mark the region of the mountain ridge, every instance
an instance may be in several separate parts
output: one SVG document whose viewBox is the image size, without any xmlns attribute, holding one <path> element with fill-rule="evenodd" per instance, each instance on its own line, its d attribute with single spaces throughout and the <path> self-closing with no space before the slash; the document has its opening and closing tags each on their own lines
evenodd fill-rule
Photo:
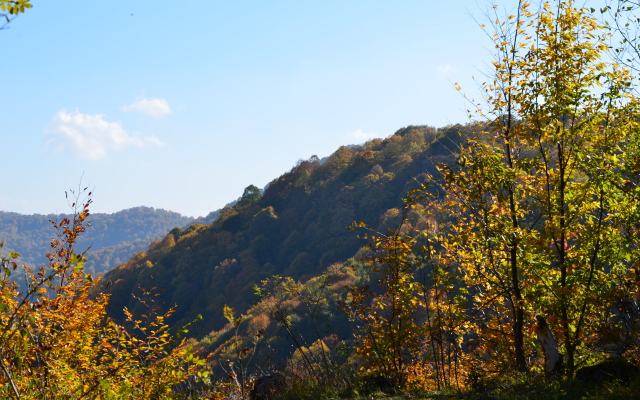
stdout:
<svg viewBox="0 0 640 400">
<path fill-rule="evenodd" d="M 243 313 L 257 300 L 253 287 L 263 279 L 276 275 L 290 276 L 296 279 L 317 276 L 333 263 L 345 261 L 356 253 L 365 242 L 345 228 L 355 221 L 361 221 L 383 230 L 396 224 L 404 193 L 436 170 L 432 159 L 453 161 L 452 152 L 462 139 L 460 132 L 473 129 L 469 126 L 454 125 L 438 129 L 428 126 L 409 126 L 384 139 L 374 139 L 362 145 L 342 146 L 322 163 L 317 157 L 300 161 L 288 172 L 270 182 L 261 197 L 250 199 L 243 196 L 235 206 L 223 208 L 212 224 L 195 224 L 184 230 L 173 230 L 161 240 L 154 241 L 147 250 L 136 253 L 132 259 L 107 273 L 104 280 L 104 290 L 113 295 L 107 311 L 116 320 L 125 306 L 139 315 L 143 310 L 131 296 L 139 287 L 163 289 L 162 301 L 178 307 L 171 323 L 174 327 L 186 325 L 202 313 L 203 321 L 190 327 L 190 334 L 198 338 L 223 327 L 226 323 L 221 311 L 225 303 Z"/>
<path fill-rule="evenodd" d="M 152 240 L 163 235 L 175 226 L 185 226 L 194 220 L 190 217 L 186 217 L 176 212 L 151 207 L 139 206 L 112 213 L 95 213 L 90 215 L 91 225 L 79 240 L 78 249 L 82 251 L 90 247 L 85 265 L 87 271 L 95 275 L 100 275 L 120 263 L 129 259 L 133 253 L 147 247 Z M 70 214 L 23 214 L 12 212 L 0 211 L 0 235 L 5 242 L 5 251 L 17 251 L 21 256 L 21 260 L 29 265 L 42 265 L 46 263 L 45 253 L 50 249 L 49 243 L 56 233 L 49 221 L 58 221 Z"/>
</svg>

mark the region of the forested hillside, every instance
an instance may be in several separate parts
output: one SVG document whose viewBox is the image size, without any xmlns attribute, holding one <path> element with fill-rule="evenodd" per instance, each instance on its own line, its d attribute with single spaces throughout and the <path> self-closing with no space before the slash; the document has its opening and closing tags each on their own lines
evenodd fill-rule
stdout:
<svg viewBox="0 0 640 400">
<path fill-rule="evenodd" d="M 183 216 L 178 213 L 149 207 L 136 207 L 110 214 L 98 213 L 91 215 L 91 225 L 78 243 L 78 248 L 83 250 L 91 246 L 86 265 L 87 271 L 93 274 L 101 274 L 120 263 L 128 260 L 132 254 L 146 248 L 153 239 L 164 235 L 171 229 L 177 226 L 186 226 L 193 218 Z M 29 215 L 0 211 L 0 236 L 5 243 L 5 248 L 20 253 L 22 261 L 32 265 L 46 263 L 45 253 L 50 249 L 50 243 L 55 233 L 50 221 L 59 221 L 67 215 L 61 214 L 41 215 L 37 214 Z"/>
<path fill-rule="evenodd" d="M 407 190 L 417 187 L 425 172 L 434 171 L 434 162 L 452 160 L 453 153 L 462 139 L 460 132 L 471 128 L 457 125 L 438 130 L 425 126 L 410 126 L 383 140 L 376 139 L 361 145 L 340 148 L 323 163 L 316 157 L 300 161 L 291 171 L 272 181 L 262 196 L 257 187 L 249 187 L 236 205 L 225 208 L 211 225 L 194 225 L 185 230 L 175 229 L 160 241 L 153 242 L 148 250 L 137 254 L 128 262 L 108 273 L 104 281 L 113 295 L 109 309 L 114 318 L 125 305 L 135 311 L 141 310 L 129 294 L 139 287 L 157 287 L 165 290 L 162 299 L 169 304 L 179 305 L 172 323 L 176 326 L 183 325 L 202 313 L 204 320 L 191 327 L 191 333 L 200 337 L 226 324 L 222 309 L 225 303 L 243 312 L 258 299 L 252 287 L 275 274 L 297 278 L 317 276 L 333 263 L 347 261 L 365 243 L 346 228 L 355 221 L 364 221 L 382 231 L 397 225 L 401 221 L 400 209 Z"/>
<path fill-rule="evenodd" d="M 339 148 L 327 158 L 302 160 L 263 189 L 250 184 L 239 199 L 186 226 L 183 222 L 98 280 L 85 272 L 90 263 L 76 250 L 89 240 L 104 244 L 94 258 L 105 264 L 145 243 L 132 229 L 145 225 L 133 216 L 154 209 L 126 210 L 127 225 L 108 218 L 93 220 L 98 232 L 87 237 L 92 193 L 78 192 L 70 216 L 57 222 L 46 265 L 37 270 L 20 267 L 18 254 L 0 252 L 0 392 L 3 398 L 283 399 L 372 398 L 627 400 L 640 397 L 640 97 L 637 89 L 639 20 L 632 13 L 638 5 L 621 0 L 617 10 L 604 7 L 617 26 L 595 19 L 596 10 L 577 7 L 571 0 L 532 5 L 521 0 L 516 13 L 502 18 L 495 7 L 488 10 L 495 53 L 487 81 L 479 85 L 482 101 L 469 100 L 469 124 L 442 127 L 408 126 L 385 138 Z M 21 288 L 12 274 L 22 272 L 27 283 Z M 111 225 L 126 243 L 111 241 Z M 612 48 L 610 31 L 624 38 Z M 15 8 L 30 1 L 0 2 Z M 29 236 L 14 241 L 29 249 Z M 162 221 L 182 218 L 164 211 Z M 40 226 L 36 217 L 24 226 Z M 5 237 L 18 237 L 16 228 Z"/>
<path fill-rule="evenodd" d="M 436 129 L 424 126 L 403 128 L 384 140 L 376 139 L 359 146 L 342 147 L 322 162 L 316 157 L 299 162 L 292 170 L 269 183 L 264 193 L 250 185 L 236 204 L 223 209 L 213 222 L 175 230 L 106 275 L 103 285 L 112 295 L 107 311 L 115 319 L 124 307 L 143 317 L 150 307 L 127 295 L 153 288 L 164 290 L 160 301 L 179 306 L 170 323 L 175 329 L 204 316 L 190 328 L 196 350 L 206 357 L 213 377 L 230 382 L 230 392 L 245 398 L 257 375 L 278 371 L 292 398 L 301 398 L 310 392 L 359 391 L 372 386 L 389 393 L 400 390 L 470 390 L 485 398 L 526 381 L 530 386 L 539 376 L 599 384 L 608 379 L 635 380 L 635 389 L 620 392 L 637 395 L 640 381 L 640 298 L 639 241 L 640 189 L 638 170 L 640 163 L 639 104 L 629 70 L 602 60 L 608 48 L 601 40 L 601 28 L 587 9 L 575 8 L 572 2 L 560 2 L 532 11 L 522 2 L 517 15 L 495 23 L 495 76 L 481 85 L 484 102 L 470 104 L 473 123 Z M 563 387 L 544 388 L 555 399 Z"/>
</svg>

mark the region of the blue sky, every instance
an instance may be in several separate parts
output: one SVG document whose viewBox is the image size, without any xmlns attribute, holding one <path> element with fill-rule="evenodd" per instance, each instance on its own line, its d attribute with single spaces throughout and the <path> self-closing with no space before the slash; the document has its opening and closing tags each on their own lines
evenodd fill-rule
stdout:
<svg viewBox="0 0 640 400">
<path fill-rule="evenodd" d="M 241 195 L 243 188 L 251 184 L 261 187 L 291 168 L 298 159 L 328 155 L 342 145 L 363 142 L 372 137 L 386 137 L 405 125 L 425 124 L 439 127 L 450 123 L 467 122 L 464 99 L 452 86 L 456 81 L 472 96 L 476 89 L 471 77 L 486 69 L 491 43 L 470 15 L 480 18 L 484 4 L 461 0 L 333 1 L 204 1 L 178 2 L 138 0 L 100 2 L 32 0 L 34 7 L 11 23 L 10 29 L 0 32 L 2 95 L 0 111 L 4 190 L 0 194 L 0 210 L 24 213 L 67 212 L 64 190 L 83 184 L 95 188 L 93 212 L 110 212 L 141 205 L 167 209 L 194 216 L 205 215 Z"/>
</svg>

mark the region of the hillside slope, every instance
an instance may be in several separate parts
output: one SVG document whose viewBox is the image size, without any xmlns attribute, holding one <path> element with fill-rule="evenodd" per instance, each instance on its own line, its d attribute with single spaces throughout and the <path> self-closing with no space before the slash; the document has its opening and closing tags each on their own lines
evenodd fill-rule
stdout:
<svg viewBox="0 0 640 400">
<path fill-rule="evenodd" d="M 176 327 L 190 322 L 200 313 L 204 320 L 192 325 L 190 333 L 201 338 L 210 331 L 221 329 L 225 323 L 221 308 L 226 304 L 243 313 L 258 299 L 254 294 L 253 286 L 274 274 L 299 278 L 317 276 L 334 263 L 344 261 L 353 256 L 364 243 L 346 228 L 355 221 L 362 221 L 381 230 L 397 225 L 403 197 L 408 190 L 426 177 L 425 172 L 434 172 L 434 159 L 448 162 L 461 139 L 459 132 L 468 128 L 457 126 L 450 126 L 437 131 L 429 126 L 403 128 L 385 140 L 376 139 L 359 146 L 342 147 L 321 163 L 317 156 L 298 163 L 292 170 L 271 182 L 262 196 L 250 187 L 236 205 L 224 209 L 211 225 L 194 225 L 185 230 L 175 229 L 162 240 L 152 243 L 147 251 L 136 254 L 131 260 L 106 274 L 104 284 L 113 295 L 109 307 L 110 316 L 118 318 L 125 306 L 140 314 L 144 308 L 130 295 L 139 287 L 164 289 L 161 299 L 169 305 L 177 304 L 178 308 L 171 323 Z"/>
<path fill-rule="evenodd" d="M 184 226 L 193 220 L 178 213 L 149 207 L 136 207 L 110 214 L 96 213 L 91 215 L 91 225 L 80 239 L 78 249 L 91 247 L 86 265 L 87 273 L 100 274 L 130 258 L 132 254 L 147 247 L 152 240 L 163 235 L 176 226 Z M 59 221 L 67 215 L 56 214 L 42 215 L 38 214 L 28 215 L 0 211 L 0 237 L 5 243 L 5 250 L 17 251 L 21 256 L 22 261 L 32 265 L 46 262 L 45 254 L 50 248 L 50 242 L 55 232 L 49 221 Z"/>
</svg>

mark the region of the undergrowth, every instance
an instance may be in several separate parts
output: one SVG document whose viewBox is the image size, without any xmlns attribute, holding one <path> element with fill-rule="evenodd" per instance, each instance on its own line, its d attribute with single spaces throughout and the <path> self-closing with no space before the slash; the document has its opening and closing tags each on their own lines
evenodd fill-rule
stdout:
<svg viewBox="0 0 640 400">
<path fill-rule="evenodd" d="M 640 400 L 640 376 L 629 382 L 611 381 L 596 385 L 583 382 L 576 379 L 567 381 L 549 380 L 539 376 L 532 376 L 525 374 L 514 374 L 485 380 L 482 385 L 459 392 L 451 391 L 442 391 L 422 393 L 385 393 L 377 389 L 367 388 L 364 380 L 352 382 L 352 386 L 344 387 L 319 388 L 303 381 L 294 382 L 290 384 L 287 391 L 279 398 L 283 400 L 298 400 L 344 399 L 363 400 L 367 399 L 376 400 L 406 400 L 410 399 L 423 400 L 536 400 Z"/>
</svg>

